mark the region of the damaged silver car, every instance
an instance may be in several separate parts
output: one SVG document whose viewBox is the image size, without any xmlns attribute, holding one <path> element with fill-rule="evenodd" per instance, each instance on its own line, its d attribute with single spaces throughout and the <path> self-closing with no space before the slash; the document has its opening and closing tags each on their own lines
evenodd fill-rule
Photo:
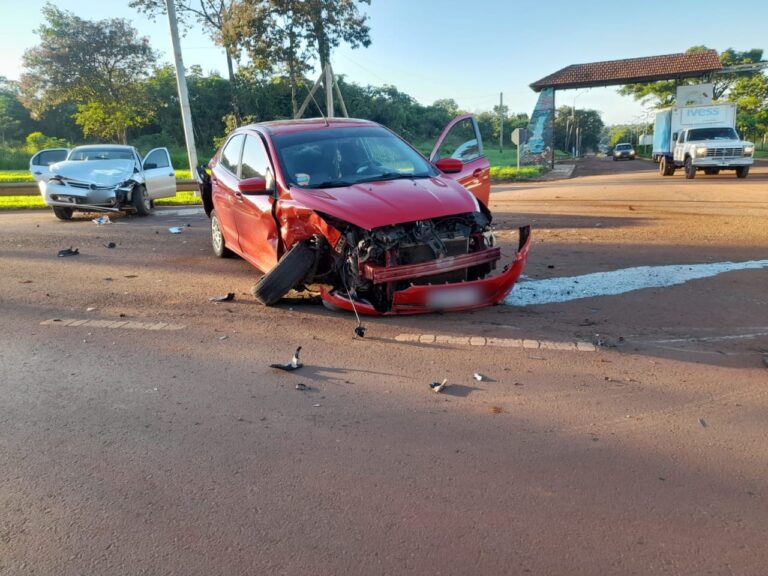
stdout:
<svg viewBox="0 0 768 576">
<path fill-rule="evenodd" d="M 57 149 L 39 151 L 30 161 L 30 170 L 37 181 L 44 201 L 59 219 L 69 220 L 75 211 L 93 212 L 113 212 L 128 211 L 142 216 L 150 214 L 155 199 L 174 196 L 176 192 L 176 179 L 167 148 L 154 148 L 142 160 L 135 147 L 123 145 L 87 145 L 73 148 L 69 151 Z M 63 155 L 66 151 L 66 159 L 58 161 Z"/>
</svg>

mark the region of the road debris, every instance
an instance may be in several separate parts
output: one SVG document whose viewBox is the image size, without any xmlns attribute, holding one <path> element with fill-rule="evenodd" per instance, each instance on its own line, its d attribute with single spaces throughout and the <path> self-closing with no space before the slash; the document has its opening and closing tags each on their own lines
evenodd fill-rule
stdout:
<svg viewBox="0 0 768 576">
<path fill-rule="evenodd" d="M 227 335 L 223 335 L 218 337 L 218 339 L 221 341 L 228 339 L 230 337 Z"/>
<path fill-rule="evenodd" d="M 433 392 L 437 393 L 440 393 L 447 385 L 447 379 L 443 379 L 443 381 L 439 383 L 438 382 L 434 382 L 428 385 Z"/>
<path fill-rule="evenodd" d="M 699 418 L 698 422 L 703 428 L 707 428 L 708 427 L 707 423 L 703 418 Z"/>
<path fill-rule="evenodd" d="M 500 414 L 504 412 L 503 408 L 499 406 L 493 406 L 488 410 L 493 414 Z"/>
<path fill-rule="evenodd" d="M 313 404 L 313 407 L 317 407 L 315 408 L 321 407 L 321 404 L 317 403 L 319 404 Z"/>
<path fill-rule="evenodd" d="M 110 243 L 105 243 L 104 246 L 109 249 L 113 249 L 116 247 L 116 243 L 112 242 L 108 242 Z"/>
<path fill-rule="evenodd" d="M 286 364 L 271 364 L 269 367 L 286 371 L 291 371 L 296 370 L 302 367 L 303 365 L 299 360 L 300 352 L 302 348 L 300 345 L 296 350 L 290 362 Z"/>
<path fill-rule="evenodd" d="M 107 224 L 111 224 L 113 223 L 109 217 L 110 216 L 102 216 L 96 218 L 92 220 L 97 226 L 101 226 Z"/>
<path fill-rule="evenodd" d="M 59 257 L 67 257 L 72 256 L 79 255 L 79 251 L 78 247 L 73 249 L 70 245 L 70 248 L 60 250 L 57 255 Z"/>
<path fill-rule="evenodd" d="M 481 374 L 477 372 L 476 371 L 473 375 L 473 378 L 478 381 L 482 381 L 484 380 L 484 376 Z"/>
<path fill-rule="evenodd" d="M 209 301 L 214 302 L 226 302 L 231 301 L 235 299 L 235 293 L 231 292 L 230 292 L 225 295 L 221 296 L 213 296 L 208 298 Z"/>
<path fill-rule="evenodd" d="M 172 234 L 181 234 L 184 228 L 182 227 L 172 227 L 167 230 Z"/>
<path fill-rule="evenodd" d="M 303 383 L 297 383 L 295 387 L 296 390 L 301 391 L 306 391 L 311 390 L 311 387 Z"/>
<path fill-rule="evenodd" d="M 19 280 L 18 283 L 21 284 L 30 284 L 34 282 L 31 280 L 26 279 L 24 280 Z"/>
</svg>

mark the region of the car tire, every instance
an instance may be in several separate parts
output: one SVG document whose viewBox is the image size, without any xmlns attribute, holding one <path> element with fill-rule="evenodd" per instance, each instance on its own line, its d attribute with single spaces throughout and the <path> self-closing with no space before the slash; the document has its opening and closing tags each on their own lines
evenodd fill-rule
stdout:
<svg viewBox="0 0 768 576">
<path fill-rule="evenodd" d="M 142 216 L 147 216 L 151 213 L 152 207 L 152 202 L 145 186 L 135 186 L 132 192 L 132 197 L 131 201 L 137 215 Z"/>
<path fill-rule="evenodd" d="M 736 168 L 736 174 L 737 178 L 746 178 L 749 172 L 749 166 L 742 166 L 744 167 L 740 167 Z"/>
<path fill-rule="evenodd" d="M 274 268 L 264 275 L 252 289 L 252 293 L 258 301 L 267 306 L 275 305 L 287 292 L 299 285 L 315 264 L 316 251 L 303 243 L 297 243 L 280 259 Z"/>
<path fill-rule="evenodd" d="M 220 222 L 217 214 L 215 210 L 212 210 L 210 214 L 210 220 L 211 242 L 214 255 L 220 258 L 224 258 L 231 257 L 233 254 L 231 250 L 227 248 Z"/>
<path fill-rule="evenodd" d="M 71 220 L 74 211 L 72 208 L 59 206 L 52 206 L 54 214 L 58 219 L 66 221 Z"/>
<path fill-rule="evenodd" d="M 686 179 L 694 179 L 696 174 L 696 168 L 693 166 L 691 156 L 685 158 L 684 166 L 685 176 Z"/>
<path fill-rule="evenodd" d="M 670 176 L 674 175 L 675 169 L 674 163 L 669 161 L 666 156 L 662 156 L 659 162 L 659 171 L 662 176 Z"/>
</svg>

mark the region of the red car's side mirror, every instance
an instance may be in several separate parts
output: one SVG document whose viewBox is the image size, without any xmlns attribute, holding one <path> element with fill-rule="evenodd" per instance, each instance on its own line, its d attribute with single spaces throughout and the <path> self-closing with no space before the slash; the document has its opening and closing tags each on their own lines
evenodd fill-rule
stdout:
<svg viewBox="0 0 768 576">
<path fill-rule="evenodd" d="M 267 182 L 265 178 L 260 176 L 256 176 L 239 181 L 238 186 L 238 191 L 246 195 L 251 194 L 255 195 L 258 194 L 264 194 L 271 193 L 267 186 Z"/>
<path fill-rule="evenodd" d="M 453 158 L 441 158 L 435 162 L 435 166 L 442 172 L 448 174 L 457 173 L 461 171 L 463 167 L 463 163 L 461 160 Z"/>
</svg>

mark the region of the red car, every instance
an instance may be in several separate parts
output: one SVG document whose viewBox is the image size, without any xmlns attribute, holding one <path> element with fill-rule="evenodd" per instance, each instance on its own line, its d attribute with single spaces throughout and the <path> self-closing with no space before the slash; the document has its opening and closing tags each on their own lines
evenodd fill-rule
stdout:
<svg viewBox="0 0 768 576">
<path fill-rule="evenodd" d="M 290 290 L 318 284 L 324 301 L 335 307 L 372 315 L 472 309 L 501 302 L 509 292 L 525 265 L 530 243 L 529 227 L 521 227 L 519 249 L 513 262 L 497 275 L 491 275 L 502 253 L 494 240 L 488 203 L 490 189 L 489 164 L 483 154 L 481 138 L 474 116 L 457 116 L 443 132 L 428 160 L 388 129 L 369 121 L 349 119 L 312 119 L 268 122 L 240 128 L 233 132 L 209 164 L 211 174 L 198 170 L 204 207 L 210 218 L 213 252 L 219 257 L 236 253 L 265 273 L 252 292 L 265 305 L 275 304 Z"/>
</svg>

